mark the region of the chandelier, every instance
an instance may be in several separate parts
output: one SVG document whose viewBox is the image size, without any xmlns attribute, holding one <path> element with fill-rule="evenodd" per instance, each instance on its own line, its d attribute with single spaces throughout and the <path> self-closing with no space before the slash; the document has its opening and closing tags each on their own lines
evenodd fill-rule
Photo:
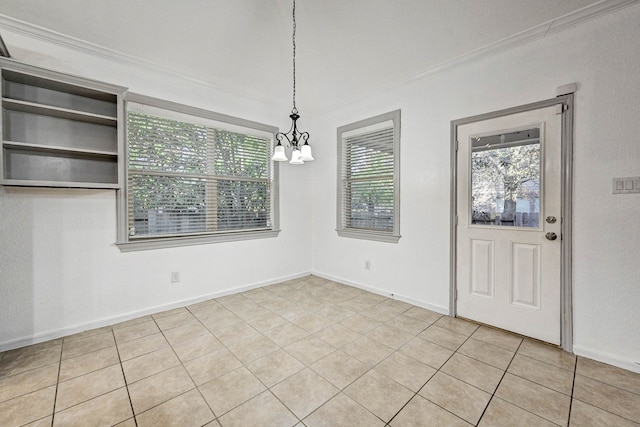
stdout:
<svg viewBox="0 0 640 427">
<path fill-rule="evenodd" d="M 295 60 L 296 50 L 296 42 L 295 38 L 296 34 L 295 0 L 293 0 L 293 34 L 292 38 L 293 44 L 293 107 L 289 116 L 292 121 L 291 129 L 286 133 L 278 132 L 276 135 L 277 142 L 272 160 L 277 161 L 288 161 L 283 144 L 292 148 L 292 152 L 290 164 L 302 164 L 306 161 L 314 161 L 312 154 L 311 147 L 308 142 L 309 136 L 309 132 L 300 132 L 297 127 L 297 121 L 300 117 L 296 105 L 296 64 Z"/>
</svg>

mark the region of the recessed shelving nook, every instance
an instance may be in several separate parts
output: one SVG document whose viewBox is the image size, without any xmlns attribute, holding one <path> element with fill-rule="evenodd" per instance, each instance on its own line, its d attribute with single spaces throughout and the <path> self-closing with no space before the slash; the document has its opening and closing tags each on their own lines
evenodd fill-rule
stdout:
<svg viewBox="0 0 640 427">
<path fill-rule="evenodd" d="M 2 185 L 120 189 L 122 183 L 123 169 L 122 161 L 123 131 L 121 123 L 122 105 L 125 88 L 43 69 L 2 58 L 0 65 L 2 88 L 2 148 L 0 152 L 0 176 Z"/>
</svg>

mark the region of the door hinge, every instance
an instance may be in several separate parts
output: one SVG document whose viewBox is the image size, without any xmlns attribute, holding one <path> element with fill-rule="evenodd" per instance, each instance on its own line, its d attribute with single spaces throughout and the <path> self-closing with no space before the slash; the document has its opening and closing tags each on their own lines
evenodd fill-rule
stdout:
<svg viewBox="0 0 640 427">
<path fill-rule="evenodd" d="M 454 222 L 455 220 L 455 226 L 459 225 L 458 224 L 458 217 L 456 214 L 455 218 Z"/>
<path fill-rule="evenodd" d="M 454 288 L 454 301 L 457 301 L 458 297 L 458 293 L 457 288 Z"/>
<path fill-rule="evenodd" d="M 459 142 L 457 139 L 455 142 L 455 152 L 458 152 Z"/>
</svg>

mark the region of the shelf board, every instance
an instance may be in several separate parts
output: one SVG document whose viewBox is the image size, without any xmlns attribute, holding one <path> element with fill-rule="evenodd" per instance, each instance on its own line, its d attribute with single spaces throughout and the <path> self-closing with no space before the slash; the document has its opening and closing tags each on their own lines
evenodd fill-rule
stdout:
<svg viewBox="0 0 640 427">
<path fill-rule="evenodd" d="M 29 180 L 2 179 L 0 183 L 5 186 L 28 187 L 45 187 L 68 188 L 104 189 L 113 189 L 117 190 L 120 189 L 120 185 L 116 183 L 101 183 L 85 182 L 51 181 Z"/>
<path fill-rule="evenodd" d="M 0 58 L 0 66 L 4 80 L 32 86 L 40 87 L 56 91 L 69 93 L 77 95 L 117 103 L 118 97 L 125 93 L 128 88 L 94 80 L 54 71 L 22 63 L 13 59 L 7 58 Z"/>
<path fill-rule="evenodd" d="M 17 83 L 56 91 L 109 102 L 116 102 L 117 98 L 116 94 L 93 89 L 79 85 L 71 84 L 38 76 L 29 73 L 14 71 L 6 68 L 2 70 L 2 76 L 5 80 Z"/>
<path fill-rule="evenodd" d="M 70 153 L 83 155 L 82 154 L 94 156 L 100 156 L 117 157 L 118 153 L 115 151 L 93 150 L 51 145 L 36 144 L 11 141 L 3 141 L 3 147 L 27 150 L 49 152 Z"/>
<path fill-rule="evenodd" d="M 36 103 L 7 98 L 2 98 L 3 107 L 11 110 L 44 115 L 66 119 L 80 121 L 102 125 L 111 126 L 117 126 L 117 118 L 80 111 L 63 108 L 44 105 Z"/>
</svg>

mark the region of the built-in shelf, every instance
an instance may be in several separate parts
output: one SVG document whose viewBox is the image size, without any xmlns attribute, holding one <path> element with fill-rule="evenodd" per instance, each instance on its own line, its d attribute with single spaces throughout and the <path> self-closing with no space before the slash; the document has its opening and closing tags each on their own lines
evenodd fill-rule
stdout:
<svg viewBox="0 0 640 427">
<path fill-rule="evenodd" d="M 26 187 L 44 187 L 67 188 L 80 188 L 103 189 L 111 189 L 115 190 L 119 189 L 119 184 L 99 183 L 88 183 L 68 181 L 69 182 L 61 181 L 54 182 L 47 180 L 39 181 L 31 179 L 26 180 L 12 179 L 5 179 L 3 185 L 7 186 Z"/>
<path fill-rule="evenodd" d="M 6 66 L 3 71 L 3 79 L 7 82 L 17 83 L 21 85 L 48 89 L 63 94 L 73 95 L 115 103 L 117 99 L 117 92 L 109 92 L 104 90 L 93 88 L 97 82 L 90 82 L 86 85 L 56 79 L 43 74 L 43 72 L 52 75 L 55 73 L 48 70 L 32 68 L 12 69 Z M 75 78 L 72 76 L 56 74 L 65 78 L 69 77 Z M 19 66 L 24 65 L 14 61 L 11 63 Z M 85 79 L 80 79 L 87 82 L 89 81 Z"/>
<path fill-rule="evenodd" d="M 122 98 L 125 88 L 63 74 L 23 64 L 7 59 L 0 59 L 0 71 L 2 83 L 2 139 L 0 153 L 0 176 L 2 185 L 80 188 L 120 188 L 123 171 L 122 147 L 123 129 L 121 124 Z"/>
<path fill-rule="evenodd" d="M 86 112 L 39 104 L 25 101 L 3 98 L 2 100 L 3 108 L 11 110 L 43 115 L 65 119 L 74 120 L 110 126 L 117 126 L 117 117 L 110 117 Z"/>
<path fill-rule="evenodd" d="M 117 151 L 108 151 L 87 149 L 83 149 L 53 145 L 49 145 L 26 143 L 11 141 L 4 141 L 3 146 L 9 149 L 18 149 L 39 151 L 46 152 L 74 153 L 81 154 L 99 156 L 117 157 L 118 155 Z"/>
</svg>

